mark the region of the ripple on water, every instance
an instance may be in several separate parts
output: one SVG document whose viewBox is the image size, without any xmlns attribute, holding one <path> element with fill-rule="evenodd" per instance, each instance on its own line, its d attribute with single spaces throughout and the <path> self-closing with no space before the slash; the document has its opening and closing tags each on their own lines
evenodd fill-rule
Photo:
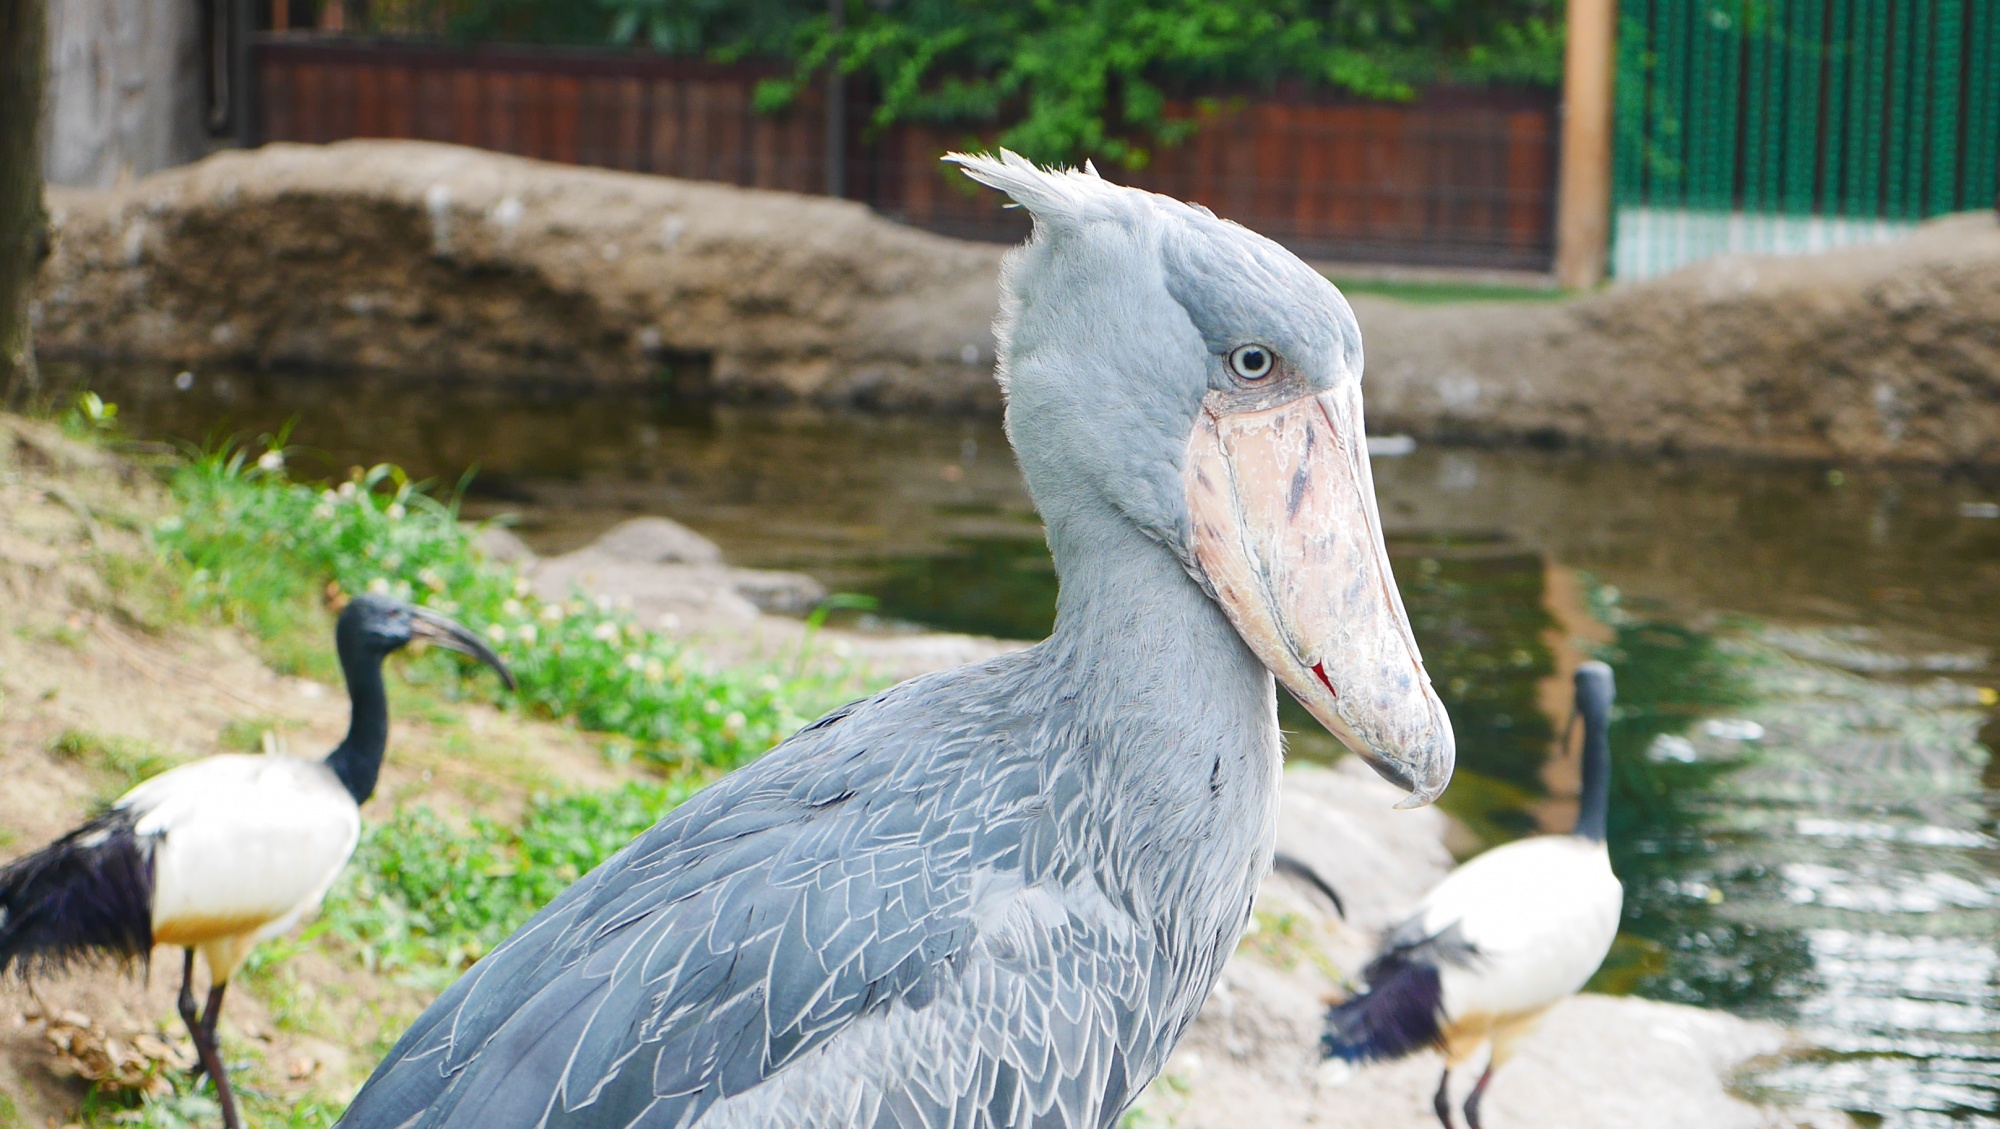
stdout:
<svg viewBox="0 0 2000 1129">
<path fill-rule="evenodd" d="M 1763 632 L 1734 648 L 1753 705 L 1741 711 L 1766 731 L 1755 751 L 1709 781 L 1691 805 L 1701 835 L 1716 846 L 1707 863 L 1732 895 L 1711 912 L 1725 926 L 1793 936 L 1804 958 L 1761 1006 L 1799 1028 L 1821 1051 L 1760 1074 L 1756 1088 L 1790 1100 L 1841 1107 L 1895 1129 L 2000 1124 L 2000 865 L 1991 799 L 1981 780 L 1989 757 L 1977 734 L 1984 716 L 1978 687 L 1929 676 L 1912 682 L 1914 667 L 1859 653 L 1852 632 L 1826 642 L 1801 629 Z M 1680 891 L 1656 887 L 1650 897 L 1674 897 Z"/>
</svg>

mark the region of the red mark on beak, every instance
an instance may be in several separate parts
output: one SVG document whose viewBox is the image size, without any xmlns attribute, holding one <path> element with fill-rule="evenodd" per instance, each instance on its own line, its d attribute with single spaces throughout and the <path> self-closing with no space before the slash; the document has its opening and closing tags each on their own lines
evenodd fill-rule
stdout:
<svg viewBox="0 0 2000 1129">
<path fill-rule="evenodd" d="M 1310 669 L 1319 679 L 1333 697 L 1338 698 L 1338 692 L 1332 685 L 1324 670 L 1322 662 L 1313 665 Z"/>
</svg>

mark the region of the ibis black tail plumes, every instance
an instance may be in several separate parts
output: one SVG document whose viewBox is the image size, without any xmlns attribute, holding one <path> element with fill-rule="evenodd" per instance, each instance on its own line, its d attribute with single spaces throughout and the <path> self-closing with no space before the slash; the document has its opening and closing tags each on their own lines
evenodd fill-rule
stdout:
<svg viewBox="0 0 2000 1129">
<path fill-rule="evenodd" d="M 151 850 L 135 831 L 136 815 L 116 808 L 104 812 L 44 849 L 0 868 L 0 975 L 11 968 L 22 975 L 58 970 L 73 963 L 107 959 L 122 963 L 145 962 L 153 946 L 151 911 L 153 880 Z"/>
<path fill-rule="evenodd" d="M 1442 1017 L 1442 993 L 1438 966 L 1392 951 L 1378 958 L 1366 969 L 1367 989 L 1329 1009 L 1322 1041 L 1323 1054 L 1353 1062 L 1396 1059 L 1439 1043 Z"/>
</svg>

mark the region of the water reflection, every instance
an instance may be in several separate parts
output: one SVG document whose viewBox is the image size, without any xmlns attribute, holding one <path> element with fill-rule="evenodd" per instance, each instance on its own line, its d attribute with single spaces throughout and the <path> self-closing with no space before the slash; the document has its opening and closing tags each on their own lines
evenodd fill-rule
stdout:
<svg viewBox="0 0 2000 1129">
<path fill-rule="evenodd" d="M 1422 646 L 1460 736 L 1461 770 L 1444 802 L 1480 845 L 1563 823 L 1568 762 L 1550 757 L 1566 707 L 1564 675 L 1584 634 L 1619 668 L 1612 845 L 1629 894 L 1625 930 L 1598 987 L 1786 1019 L 1828 1049 L 1757 1079 L 1774 1092 L 1832 1102 L 1886 1125 L 1989 1124 L 2000 1106 L 2000 865 L 1992 737 L 1990 646 L 2000 637 L 2000 522 L 1983 517 L 2000 493 L 1990 480 L 1915 472 L 1592 459 L 1551 453 L 1425 450 L 1375 465 L 1393 562 Z M 388 459 L 447 482 L 480 466 L 467 507 L 474 515 L 513 513 L 538 549 L 566 550 L 633 513 L 666 513 L 715 538 L 738 563 L 812 570 L 835 587 L 878 595 L 881 615 L 960 630 L 1032 638 L 1052 619 L 1055 578 L 999 428 L 984 421 L 894 420 L 718 409 L 691 413 L 646 390 L 609 392 L 202 373 L 182 392 L 168 370 L 86 374 L 141 434 L 199 441 L 223 428 L 255 435 L 296 420 L 293 436 L 331 470 Z M 1289 712 L 1297 756 L 1335 755 L 1302 711 Z"/>
</svg>

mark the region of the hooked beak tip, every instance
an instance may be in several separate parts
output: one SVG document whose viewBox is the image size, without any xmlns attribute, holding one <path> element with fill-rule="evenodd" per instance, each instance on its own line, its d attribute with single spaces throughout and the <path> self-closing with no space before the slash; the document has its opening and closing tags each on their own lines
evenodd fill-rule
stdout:
<svg viewBox="0 0 2000 1129">
<path fill-rule="evenodd" d="M 519 689 L 515 676 L 502 659 L 475 633 L 448 617 L 425 608 L 416 608 L 412 624 L 412 635 L 444 648 L 472 657 L 492 669 L 510 693 Z"/>
</svg>

